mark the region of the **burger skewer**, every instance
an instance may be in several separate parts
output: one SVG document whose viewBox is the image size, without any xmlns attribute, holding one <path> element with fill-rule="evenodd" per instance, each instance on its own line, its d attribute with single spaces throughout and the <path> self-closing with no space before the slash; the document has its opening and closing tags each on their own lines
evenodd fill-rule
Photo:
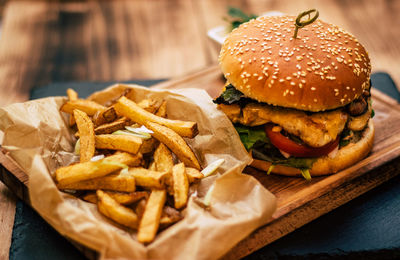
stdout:
<svg viewBox="0 0 400 260">
<path fill-rule="evenodd" d="M 372 148 L 374 129 L 371 117 L 370 77 L 371 67 L 368 53 L 353 35 L 335 25 L 318 20 L 318 11 L 312 10 L 301 13 L 298 17 L 286 15 L 271 17 L 263 16 L 243 24 L 233 31 L 227 38 L 222 46 L 219 60 L 222 71 L 227 81 L 225 91 L 214 101 L 227 115 L 236 126 L 242 141 L 253 156 L 254 160 L 252 166 L 270 172 L 292 176 L 314 176 L 331 174 L 350 166 L 365 157 Z M 275 124 L 274 129 L 281 129 L 297 139 L 301 139 L 301 145 L 291 138 L 279 133 L 272 134 L 265 130 L 265 124 Z M 353 133 L 352 137 L 346 139 L 346 132 Z M 303 154 L 309 157 L 298 157 Z M 308 16 L 309 21 L 303 21 Z M 314 18 L 309 14 L 315 13 Z M 284 151 L 284 157 L 280 151 Z"/>
</svg>

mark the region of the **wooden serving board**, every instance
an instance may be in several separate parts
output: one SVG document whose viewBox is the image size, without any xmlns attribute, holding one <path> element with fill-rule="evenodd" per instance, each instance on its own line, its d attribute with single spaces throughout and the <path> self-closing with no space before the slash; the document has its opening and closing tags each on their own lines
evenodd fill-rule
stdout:
<svg viewBox="0 0 400 260">
<path fill-rule="evenodd" d="M 400 119 L 400 105 L 394 100 L 378 91 L 373 89 L 373 107 L 376 113 L 374 118 L 375 130 L 375 142 L 371 154 L 364 160 L 351 167 L 333 175 L 322 177 L 315 177 L 308 183 L 305 179 L 270 175 L 266 174 L 250 167 L 246 168 L 245 172 L 251 174 L 256 178 L 277 197 L 278 205 L 277 210 L 267 224 L 259 228 L 238 244 L 224 256 L 224 259 L 239 259 L 291 232 L 309 222 L 351 200 L 390 179 L 400 173 Z M 157 88 L 177 89 L 182 88 L 199 88 L 204 89 L 213 97 L 217 96 L 224 84 L 224 80 L 217 66 L 194 73 L 188 76 L 164 82 L 153 86 Z M 0 179 L 20 198 L 29 204 L 29 198 L 27 189 L 28 177 L 6 153 L 3 149 L 0 155 Z M 78 245 L 78 249 L 82 250 L 90 258 L 95 258 L 95 253 Z"/>
</svg>

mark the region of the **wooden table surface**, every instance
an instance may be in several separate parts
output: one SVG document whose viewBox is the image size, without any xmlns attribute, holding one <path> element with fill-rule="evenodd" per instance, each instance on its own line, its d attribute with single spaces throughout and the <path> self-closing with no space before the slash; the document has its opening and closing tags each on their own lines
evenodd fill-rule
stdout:
<svg viewBox="0 0 400 260">
<path fill-rule="evenodd" d="M 9 1 L 4 9 L 0 41 L 0 106 L 15 102 L 24 101 L 29 98 L 30 89 L 53 82 L 68 81 L 114 81 L 136 79 L 154 79 L 178 77 L 216 64 L 219 50 L 215 44 L 207 38 L 207 30 L 224 23 L 222 18 L 226 16 L 227 6 L 236 6 L 246 11 L 258 14 L 273 10 L 294 14 L 307 9 L 316 8 L 320 11 L 320 18 L 337 24 L 354 34 L 367 49 L 372 60 L 373 71 L 386 71 L 392 76 L 397 86 L 400 86 L 400 1 L 390 0 L 355 0 L 351 1 L 337 0 L 314 1 L 310 0 L 221 1 L 205 0 L 133 0 L 131 1 L 73 2 L 63 1 Z M 0 254 L 0 259 L 7 259 L 8 255 L 15 212 L 15 198 L 0 182 Z"/>
</svg>

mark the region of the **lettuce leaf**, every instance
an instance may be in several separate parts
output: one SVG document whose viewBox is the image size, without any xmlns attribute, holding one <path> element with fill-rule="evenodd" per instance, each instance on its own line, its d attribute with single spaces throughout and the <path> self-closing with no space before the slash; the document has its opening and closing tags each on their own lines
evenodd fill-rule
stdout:
<svg viewBox="0 0 400 260">
<path fill-rule="evenodd" d="M 306 170 L 311 169 L 313 164 L 317 159 L 315 158 L 304 158 L 292 157 L 286 158 L 282 155 L 278 149 L 271 144 L 264 130 L 264 127 L 251 127 L 237 124 L 235 126 L 236 130 L 239 134 L 241 140 L 247 150 L 252 150 L 252 154 L 253 158 L 261 160 L 267 161 L 274 165 L 280 165 L 292 167 L 297 168 L 301 170 Z"/>
<path fill-rule="evenodd" d="M 242 98 L 245 98 L 245 95 L 241 92 L 235 88 L 230 84 L 231 85 L 226 86 L 224 91 L 219 97 L 214 100 L 214 103 L 221 104 L 221 103 L 226 104 L 231 104 L 239 102 Z"/>
<path fill-rule="evenodd" d="M 267 137 L 263 127 L 249 127 L 242 125 L 237 124 L 235 127 L 236 130 L 239 134 L 241 140 L 247 150 L 250 150 L 256 142 L 267 142 Z"/>
<path fill-rule="evenodd" d="M 274 147 L 273 148 L 265 149 L 265 146 L 258 146 L 260 147 L 255 146 L 252 150 L 252 154 L 255 159 L 257 159 L 267 161 L 274 165 L 280 165 L 287 166 L 300 169 L 302 170 L 311 169 L 313 164 L 317 159 L 315 158 L 304 158 L 294 157 L 292 156 L 288 158 L 283 157 L 280 153 L 278 149 Z"/>
</svg>

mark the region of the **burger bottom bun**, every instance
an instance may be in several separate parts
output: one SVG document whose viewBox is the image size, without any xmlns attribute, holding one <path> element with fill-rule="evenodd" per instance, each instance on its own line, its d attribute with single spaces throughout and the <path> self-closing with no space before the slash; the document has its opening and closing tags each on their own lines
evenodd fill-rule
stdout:
<svg viewBox="0 0 400 260">
<path fill-rule="evenodd" d="M 374 126 L 372 120 L 369 120 L 368 126 L 364 131 L 361 139 L 356 143 L 351 143 L 340 149 L 335 156 L 331 158 L 327 156 L 320 157 L 313 165 L 310 171 L 311 176 L 319 176 L 333 174 L 354 164 L 366 157 L 371 150 L 373 145 L 374 137 Z M 275 165 L 272 172 L 279 175 L 292 176 L 302 176 L 300 170 L 296 168 L 285 166 Z M 250 166 L 267 172 L 271 165 L 271 163 L 265 161 L 254 159 Z"/>
</svg>

